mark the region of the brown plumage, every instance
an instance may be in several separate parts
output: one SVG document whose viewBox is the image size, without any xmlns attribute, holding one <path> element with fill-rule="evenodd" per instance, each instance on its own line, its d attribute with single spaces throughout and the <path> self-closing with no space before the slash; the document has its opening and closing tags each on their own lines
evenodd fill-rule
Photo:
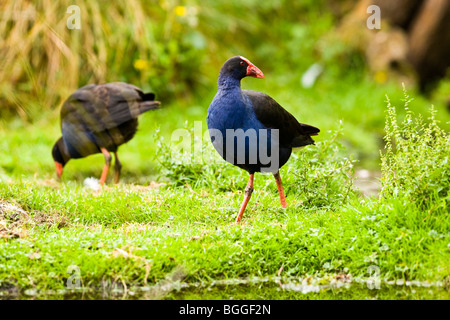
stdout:
<svg viewBox="0 0 450 320">
<path fill-rule="evenodd" d="M 93 84 L 84 86 L 72 94 L 64 103 L 61 110 L 61 126 L 62 136 L 55 144 L 52 151 L 52 155 L 55 162 L 58 178 L 62 175 L 63 168 L 70 159 L 82 158 L 97 153 L 103 153 L 105 158 L 105 164 L 99 184 L 104 184 L 111 162 L 110 152 L 115 153 L 115 183 L 119 183 L 121 164 L 117 155 L 118 146 L 132 139 L 137 130 L 139 115 L 149 110 L 160 108 L 160 101 L 154 101 L 154 93 L 145 93 L 138 87 L 122 82 L 116 82 L 98 85 Z"/>
</svg>

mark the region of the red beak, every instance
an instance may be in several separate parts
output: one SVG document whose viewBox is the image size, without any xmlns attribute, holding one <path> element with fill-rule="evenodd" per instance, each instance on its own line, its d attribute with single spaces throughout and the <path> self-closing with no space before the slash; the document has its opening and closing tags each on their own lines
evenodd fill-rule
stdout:
<svg viewBox="0 0 450 320">
<path fill-rule="evenodd" d="M 257 67 L 253 64 L 247 59 L 241 56 L 240 58 L 245 61 L 247 62 L 248 66 L 246 75 L 249 76 L 257 78 L 263 78 L 265 77 L 262 71 Z"/>
<path fill-rule="evenodd" d="M 60 179 L 62 175 L 63 171 L 63 165 L 60 163 L 55 161 L 56 171 L 58 178 Z"/>
</svg>

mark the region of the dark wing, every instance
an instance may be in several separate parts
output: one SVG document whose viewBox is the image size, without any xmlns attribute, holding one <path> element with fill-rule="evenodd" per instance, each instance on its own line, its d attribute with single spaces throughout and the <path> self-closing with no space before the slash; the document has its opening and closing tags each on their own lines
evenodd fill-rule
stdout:
<svg viewBox="0 0 450 320">
<path fill-rule="evenodd" d="M 136 118 L 142 113 L 152 109 L 160 108 L 160 102 L 154 100 L 154 94 L 150 93 L 145 94 L 138 87 L 128 84 L 119 82 L 97 85 L 88 85 L 81 88 L 71 95 L 64 104 L 61 110 L 61 119 L 62 125 L 69 122 L 71 126 L 80 130 L 95 132 L 101 132 L 106 130 L 115 128 L 126 122 Z"/>
<path fill-rule="evenodd" d="M 243 90 L 243 92 L 250 100 L 257 118 L 263 125 L 269 128 L 279 129 L 280 139 L 280 146 L 291 147 L 291 148 L 304 146 L 310 144 L 314 144 L 314 140 L 310 136 L 317 135 L 320 131 L 318 128 L 298 122 L 295 117 L 278 104 L 272 97 L 260 92 L 247 90 Z"/>
</svg>

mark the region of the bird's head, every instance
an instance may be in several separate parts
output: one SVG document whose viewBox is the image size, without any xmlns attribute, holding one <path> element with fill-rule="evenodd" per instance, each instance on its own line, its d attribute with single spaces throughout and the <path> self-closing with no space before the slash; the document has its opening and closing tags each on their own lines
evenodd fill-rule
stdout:
<svg viewBox="0 0 450 320">
<path fill-rule="evenodd" d="M 58 178 L 61 178 L 63 171 L 63 169 L 65 165 L 70 159 L 71 158 L 69 154 L 66 146 L 62 137 L 54 144 L 52 151 L 52 155 L 55 165 Z"/>
<path fill-rule="evenodd" d="M 249 76 L 257 78 L 264 78 L 264 75 L 261 70 L 252 63 L 247 59 L 241 56 L 236 56 L 227 60 L 221 68 L 220 75 L 225 76 L 231 77 L 235 79 L 240 80 L 245 77 Z"/>
</svg>

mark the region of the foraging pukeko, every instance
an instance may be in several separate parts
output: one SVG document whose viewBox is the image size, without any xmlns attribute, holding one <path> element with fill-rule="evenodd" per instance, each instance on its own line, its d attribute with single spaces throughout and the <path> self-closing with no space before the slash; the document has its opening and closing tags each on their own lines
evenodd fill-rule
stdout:
<svg viewBox="0 0 450 320">
<path fill-rule="evenodd" d="M 149 110 L 160 108 L 160 101 L 154 101 L 155 95 L 151 93 L 145 93 L 138 87 L 122 82 L 116 82 L 97 85 L 93 84 L 84 86 L 73 93 L 64 103 L 61 110 L 61 124 L 62 136 L 55 144 L 52 151 L 58 177 L 61 178 L 64 166 L 71 159 L 82 158 L 92 154 L 103 153 L 105 159 L 105 163 L 99 183 L 103 185 L 106 180 L 112 158 L 110 152 L 115 153 L 115 183 L 118 183 L 122 166 L 117 154 L 118 147 L 132 139 L 137 130 L 139 115 Z"/>
<path fill-rule="evenodd" d="M 247 76 L 259 78 L 264 78 L 264 74 L 245 57 L 237 56 L 227 60 L 221 68 L 218 80 L 218 90 L 208 110 L 207 123 L 212 143 L 221 156 L 227 161 L 249 172 L 250 176 L 244 195 L 244 199 L 235 222 L 240 221 L 249 200 L 253 191 L 254 172 L 271 172 L 275 177 L 282 207 L 286 208 L 286 203 L 279 170 L 288 160 L 293 148 L 304 146 L 315 143 L 311 137 L 318 134 L 320 130 L 315 127 L 300 123 L 287 111 L 268 95 L 260 92 L 245 90 L 241 90 L 241 80 Z"/>
</svg>

